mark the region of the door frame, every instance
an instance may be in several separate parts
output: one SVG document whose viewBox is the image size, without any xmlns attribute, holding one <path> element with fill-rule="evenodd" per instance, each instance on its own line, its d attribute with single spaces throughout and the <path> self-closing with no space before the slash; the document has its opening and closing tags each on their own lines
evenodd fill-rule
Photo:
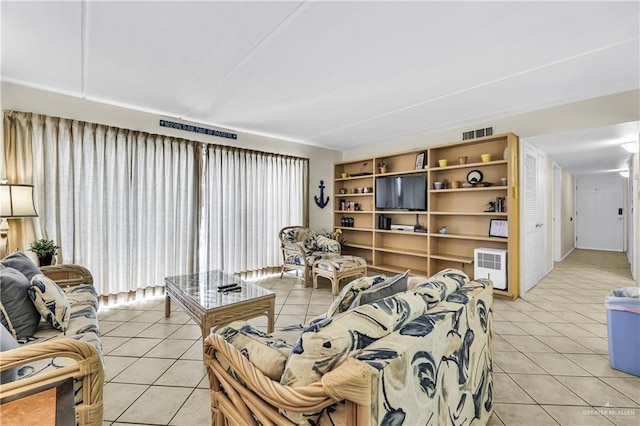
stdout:
<svg viewBox="0 0 640 426">
<path fill-rule="evenodd" d="M 561 197 L 562 193 L 562 175 L 560 166 L 553 161 L 553 218 L 552 216 L 553 226 L 554 254 L 553 258 L 555 263 L 562 261 L 562 201 Z"/>
<path fill-rule="evenodd" d="M 520 197 L 519 204 L 521 213 L 520 218 L 521 239 L 520 244 L 520 259 L 521 265 L 529 265 L 533 263 L 535 282 L 527 289 L 527 266 L 520 268 L 520 297 L 524 297 L 526 293 L 534 288 L 553 268 L 553 257 L 545 254 L 554 249 L 552 236 L 548 236 L 547 228 L 552 221 L 554 206 L 548 203 L 555 204 L 554 199 L 548 200 L 549 196 L 553 194 L 550 188 L 553 184 L 552 174 L 548 167 L 548 158 L 545 152 L 525 140 L 520 139 L 520 147 L 519 158 L 521 166 L 519 171 L 520 181 Z M 535 219 L 536 227 L 534 233 L 533 254 L 527 250 L 527 236 L 525 200 L 526 196 L 525 179 L 525 170 L 526 164 L 525 159 L 528 149 L 535 158 L 535 181 L 534 185 L 536 194 L 535 213 Z"/>
</svg>

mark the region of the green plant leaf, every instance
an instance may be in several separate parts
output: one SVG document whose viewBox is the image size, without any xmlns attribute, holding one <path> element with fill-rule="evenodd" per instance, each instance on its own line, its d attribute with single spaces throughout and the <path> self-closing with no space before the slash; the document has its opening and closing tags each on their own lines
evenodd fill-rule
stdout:
<svg viewBox="0 0 640 426">
<path fill-rule="evenodd" d="M 58 247 L 53 240 L 39 239 L 32 242 L 27 250 L 34 252 L 40 258 L 45 257 L 49 255 L 56 256 Z"/>
</svg>

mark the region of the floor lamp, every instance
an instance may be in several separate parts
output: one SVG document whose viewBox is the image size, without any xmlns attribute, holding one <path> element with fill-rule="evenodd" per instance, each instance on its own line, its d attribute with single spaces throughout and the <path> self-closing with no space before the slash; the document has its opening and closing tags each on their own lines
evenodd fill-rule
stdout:
<svg viewBox="0 0 640 426">
<path fill-rule="evenodd" d="M 0 218 L 2 218 L 0 224 L 0 258 L 4 258 L 8 254 L 9 242 L 9 225 L 7 219 L 12 218 L 38 217 L 37 213 L 35 209 L 33 197 L 33 185 L 17 184 L 9 184 L 4 180 L 0 182 Z"/>
</svg>

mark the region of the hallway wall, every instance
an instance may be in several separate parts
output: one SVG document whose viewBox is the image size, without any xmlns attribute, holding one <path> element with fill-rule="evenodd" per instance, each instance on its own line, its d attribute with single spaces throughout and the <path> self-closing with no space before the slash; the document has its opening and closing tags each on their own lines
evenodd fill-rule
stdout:
<svg viewBox="0 0 640 426">
<path fill-rule="evenodd" d="M 575 223 L 574 219 L 575 211 L 575 179 L 571 174 L 564 170 L 561 170 L 561 214 L 560 218 L 561 222 L 561 257 L 563 258 L 569 254 L 575 247 Z"/>
</svg>

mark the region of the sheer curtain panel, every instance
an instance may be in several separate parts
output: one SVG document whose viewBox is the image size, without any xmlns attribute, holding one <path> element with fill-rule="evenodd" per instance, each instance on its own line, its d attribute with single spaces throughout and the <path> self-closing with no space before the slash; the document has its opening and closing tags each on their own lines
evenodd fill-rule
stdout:
<svg viewBox="0 0 640 426">
<path fill-rule="evenodd" d="M 127 301 L 137 294 L 152 292 L 164 285 L 165 276 L 216 269 L 231 273 L 253 273 L 281 266 L 278 231 L 285 226 L 306 224 L 308 159 L 299 158 L 214 145 L 80 121 L 28 113 L 7 111 L 4 120 L 6 170 L 9 178 L 21 183 L 33 183 L 38 218 L 23 221 L 27 226 L 18 240 L 28 243 L 35 238 L 53 239 L 60 247 L 58 260 L 64 263 L 77 263 L 91 269 L 98 292 L 114 301 Z"/>
<path fill-rule="evenodd" d="M 256 272 L 282 265 L 278 236 L 279 230 L 286 226 L 304 223 L 305 213 L 308 159 L 304 159 L 218 146 L 208 146 L 203 153 L 204 172 L 203 177 L 203 214 L 200 270 L 221 269 L 228 272 Z"/>
<path fill-rule="evenodd" d="M 29 184 L 33 181 L 32 148 L 30 141 L 41 136 L 41 130 L 32 124 L 30 115 L 8 111 L 3 116 L 4 164 L 4 177 L 10 183 L 18 183 Z M 16 250 L 25 250 L 29 247 L 29 243 L 35 239 L 34 226 L 32 217 L 23 219 L 10 219 L 9 242 L 9 252 Z M 36 212 L 40 212 L 36 205 Z"/>
<path fill-rule="evenodd" d="M 98 294 L 111 296 L 115 302 L 131 299 L 133 293 L 164 284 L 164 276 L 191 272 L 196 269 L 198 249 L 198 188 L 200 184 L 196 142 L 66 119 L 13 112 L 17 122 L 30 126 L 34 137 L 29 141 L 33 152 L 33 180 L 36 206 L 39 216 L 36 220 L 36 237 L 54 239 L 60 247 L 59 260 L 64 263 L 77 263 L 88 267 L 94 276 Z"/>
</svg>

